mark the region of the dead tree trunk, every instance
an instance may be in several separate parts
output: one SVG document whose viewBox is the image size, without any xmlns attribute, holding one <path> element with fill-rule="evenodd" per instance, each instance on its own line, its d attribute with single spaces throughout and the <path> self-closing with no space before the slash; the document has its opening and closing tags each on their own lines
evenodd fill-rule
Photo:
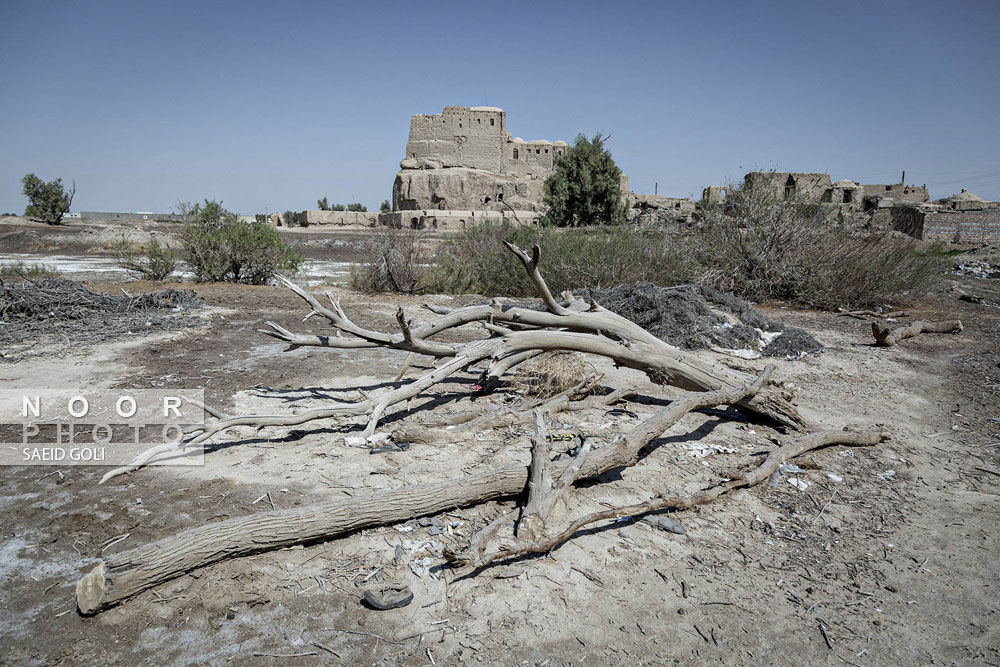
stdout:
<svg viewBox="0 0 1000 667">
<path fill-rule="evenodd" d="M 908 325 L 892 329 L 887 325 L 877 322 L 872 322 L 872 330 L 878 346 L 893 346 L 902 340 L 924 333 L 957 333 L 963 331 L 963 326 L 960 320 L 953 320 L 934 322 L 922 321 L 918 320 Z"/>
<path fill-rule="evenodd" d="M 226 559 L 330 538 L 367 527 L 389 524 L 523 493 L 530 473 L 525 467 L 510 467 L 460 479 L 384 491 L 366 497 L 338 499 L 307 507 L 237 518 L 196 527 L 157 542 L 107 557 L 77 583 L 77 600 L 80 613 L 92 614 L 113 606 L 143 591 L 200 567 Z M 580 460 L 552 465 L 552 473 L 560 477 L 567 467 L 578 466 L 573 478 L 585 480 L 617 467 L 636 465 L 640 450 L 690 411 L 711 406 L 736 404 L 760 391 L 771 371 L 770 366 L 753 384 L 707 392 L 689 393 L 671 403 L 665 410 L 640 424 L 608 446 L 590 452 Z"/>
</svg>

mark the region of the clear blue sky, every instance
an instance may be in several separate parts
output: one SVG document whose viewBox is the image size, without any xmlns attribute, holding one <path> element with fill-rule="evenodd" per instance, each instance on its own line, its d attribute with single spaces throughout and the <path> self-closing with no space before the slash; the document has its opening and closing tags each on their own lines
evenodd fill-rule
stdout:
<svg viewBox="0 0 1000 667">
<path fill-rule="evenodd" d="M 413 113 L 439 113 L 444 105 L 495 105 L 507 109 L 509 131 L 526 139 L 572 140 L 577 133 L 611 132 L 610 148 L 637 192 L 698 196 L 704 186 L 737 179 L 751 167 L 823 172 L 868 183 L 897 182 L 904 168 L 909 183 L 928 184 L 935 199 L 964 187 L 989 199 L 1000 199 L 1000 1 L 689 2 L 357 2 L 51 2 L 0 0 L 0 212 L 22 212 L 20 178 L 27 172 L 78 183 L 74 210 L 168 210 L 179 200 L 222 199 L 227 207 L 245 213 L 315 207 L 315 199 L 358 200 L 372 209 L 389 196 Z"/>
</svg>

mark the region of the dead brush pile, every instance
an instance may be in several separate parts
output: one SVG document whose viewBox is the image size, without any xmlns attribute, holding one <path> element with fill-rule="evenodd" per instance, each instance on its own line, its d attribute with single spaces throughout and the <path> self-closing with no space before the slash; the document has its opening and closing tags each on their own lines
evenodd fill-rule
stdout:
<svg viewBox="0 0 1000 667">
<path fill-rule="evenodd" d="M 752 304 L 731 294 L 695 284 L 665 287 L 644 283 L 634 283 L 607 289 L 583 289 L 574 291 L 575 295 L 587 300 L 594 299 L 605 308 L 638 324 L 661 340 L 684 349 L 718 349 L 739 351 L 739 356 L 750 358 L 760 356 L 795 358 L 823 350 L 823 346 L 807 332 L 772 321 L 754 308 Z"/>
<path fill-rule="evenodd" d="M 26 281 L 19 284 L 0 284 L 0 345 L 3 349 L 0 359 L 11 361 L 38 353 L 43 349 L 57 354 L 73 348 L 110 340 L 190 327 L 200 322 L 198 318 L 183 313 L 199 306 L 200 302 L 194 291 L 170 289 L 136 295 L 95 293 L 78 282 L 62 279 Z"/>
<path fill-rule="evenodd" d="M 91 315 L 112 313 L 121 314 L 139 311 L 159 310 L 190 307 L 198 303 L 194 291 L 169 289 L 133 296 L 95 293 L 78 282 L 64 279 L 50 279 L 3 287 L 0 293 L 0 320 L 24 319 L 45 320 L 49 319 L 66 320 L 83 319 Z"/>
</svg>

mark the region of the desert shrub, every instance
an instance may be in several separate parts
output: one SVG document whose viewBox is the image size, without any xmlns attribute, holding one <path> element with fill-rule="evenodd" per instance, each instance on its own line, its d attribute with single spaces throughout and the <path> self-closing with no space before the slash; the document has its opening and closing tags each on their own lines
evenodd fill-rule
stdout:
<svg viewBox="0 0 1000 667">
<path fill-rule="evenodd" d="M 837 209 L 817 205 L 797 196 L 783 198 L 762 180 L 734 185 L 724 201 L 703 205 L 697 230 L 685 238 L 689 255 L 703 268 L 694 276 L 699 282 L 753 301 L 780 299 L 823 308 L 844 307 L 865 307 L 883 304 L 896 295 L 909 291 L 916 292 L 925 288 L 942 267 L 940 256 L 923 251 L 916 240 L 894 233 L 879 233 L 866 229 L 860 220 L 833 218 Z"/>
<path fill-rule="evenodd" d="M 177 252 L 165 244 L 161 244 L 156 238 L 152 238 L 148 244 L 134 244 L 123 235 L 115 245 L 115 249 L 118 265 L 146 280 L 162 281 L 166 279 L 176 270 L 178 262 Z"/>
<path fill-rule="evenodd" d="M 0 264 L 0 281 L 15 282 L 21 280 L 26 280 L 31 281 L 60 278 L 61 274 L 51 266 L 40 263 L 27 264 L 20 260 L 15 262 Z"/>
<path fill-rule="evenodd" d="M 626 222 L 626 213 L 621 190 L 621 171 L 604 145 L 607 137 L 599 133 L 590 139 L 578 134 L 573 146 L 556 159 L 554 171 L 545 181 L 543 200 L 547 208 L 545 221 L 558 226 L 578 226 L 620 224 Z"/>
<path fill-rule="evenodd" d="M 29 203 L 25 210 L 25 216 L 37 218 L 51 225 L 56 225 L 60 224 L 65 214 L 69 212 L 76 190 L 75 181 L 71 189 L 67 191 L 63 185 L 61 177 L 49 182 L 45 182 L 31 172 L 22 178 L 23 193 L 28 199 Z"/>
<path fill-rule="evenodd" d="M 361 250 L 361 261 L 352 268 L 350 286 L 356 290 L 374 293 L 384 292 L 413 293 L 419 291 L 423 288 L 422 282 L 427 268 L 428 254 L 423 243 L 426 232 L 407 228 L 380 227 L 363 242 Z"/>
<path fill-rule="evenodd" d="M 534 288 L 526 276 L 522 264 L 502 245 L 505 240 L 525 248 L 539 242 L 543 249 L 542 270 L 550 287 L 555 292 L 576 287 L 611 287 L 632 282 L 649 282 L 664 284 L 683 282 L 695 269 L 668 232 L 658 227 L 614 226 L 557 229 L 549 227 L 515 227 L 505 222 L 487 221 L 468 228 L 443 243 L 436 258 L 436 265 L 429 271 L 425 281 L 427 290 L 448 293 L 478 293 L 490 296 L 534 296 Z"/>
<path fill-rule="evenodd" d="M 280 236 L 278 231 L 271 225 L 241 221 L 237 215 L 224 209 L 220 202 L 206 200 L 204 205 L 196 205 L 192 213 L 192 222 L 186 224 L 182 236 L 186 257 L 186 261 L 198 282 L 225 282 L 249 284 L 267 284 L 277 273 L 294 273 L 304 260 Z"/>
</svg>

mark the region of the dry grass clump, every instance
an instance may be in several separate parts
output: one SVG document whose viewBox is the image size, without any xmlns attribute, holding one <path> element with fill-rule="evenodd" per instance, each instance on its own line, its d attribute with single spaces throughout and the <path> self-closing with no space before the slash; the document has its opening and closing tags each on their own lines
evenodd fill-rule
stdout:
<svg viewBox="0 0 1000 667">
<path fill-rule="evenodd" d="M 362 250 L 364 259 L 352 268 L 350 286 L 355 290 L 373 293 L 392 292 L 408 294 L 420 291 L 429 258 L 425 245 L 426 231 L 406 228 L 381 227 L 365 240 Z"/>
<path fill-rule="evenodd" d="M 7 281 L 12 283 L 26 280 L 29 281 L 60 278 L 59 272 L 51 266 L 40 263 L 27 264 L 22 261 L 17 262 L 9 263 L 0 265 L 0 281 Z"/>
<path fill-rule="evenodd" d="M 555 351 L 547 353 L 523 363 L 511 379 L 512 388 L 522 396 L 542 399 L 549 398 L 572 388 L 591 375 L 597 381 L 595 368 L 578 354 L 573 352 Z M 594 387 L 592 382 L 581 389 L 581 393 L 587 393 Z"/>
</svg>

